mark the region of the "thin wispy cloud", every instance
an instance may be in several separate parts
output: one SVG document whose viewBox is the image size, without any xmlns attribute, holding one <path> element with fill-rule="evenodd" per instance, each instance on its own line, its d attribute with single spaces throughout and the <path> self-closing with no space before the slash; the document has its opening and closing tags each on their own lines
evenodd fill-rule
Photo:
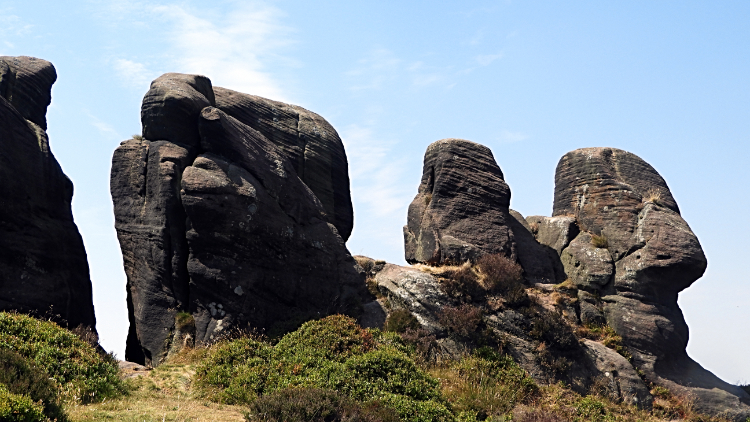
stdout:
<svg viewBox="0 0 750 422">
<path fill-rule="evenodd" d="M 104 138 L 118 140 L 120 140 L 124 138 L 115 130 L 113 126 L 103 121 L 92 113 L 87 109 L 83 109 L 84 114 L 86 114 L 89 118 L 89 123 L 99 131 Z"/>
<path fill-rule="evenodd" d="M 26 22 L 16 15 L 11 13 L 11 9 L 5 8 L 0 10 L 0 37 L 7 38 L 7 37 L 28 35 L 33 30 L 33 25 Z M 13 49 L 13 44 L 6 39 L 3 44 Z"/>
<path fill-rule="evenodd" d="M 512 143 L 524 141 L 530 138 L 530 136 L 523 132 L 514 132 L 506 130 L 502 130 L 499 139 L 500 143 Z"/>
<path fill-rule="evenodd" d="M 144 64 L 126 59 L 115 59 L 113 62 L 113 66 L 117 74 L 125 85 L 142 90 L 150 85 L 148 84 L 158 75 L 154 72 L 149 71 Z"/>
<path fill-rule="evenodd" d="M 474 58 L 475 61 L 481 66 L 486 66 L 503 57 L 503 53 L 496 53 L 498 54 L 493 54 L 479 55 Z"/>
<path fill-rule="evenodd" d="M 281 69 L 297 66 L 297 62 L 283 55 L 285 48 L 294 43 L 293 30 L 281 24 L 284 15 L 278 8 L 261 1 L 246 2 L 238 1 L 221 4 L 176 2 L 148 2 L 112 0 L 95 2 L 99 6 L 93 14 L 110 28 L 136 27 L 140 31 L 149 31 L 158 44 L 160 53 L 149 55 L 146 62 L 119 56 L 109 60 L 111 65 L 123 83 L 141 88 L 160 74 L 167 72 L 176 72 L 207 75 L 215 85 L 288 102 L 289 93 L 282 88 L 285 84 L 277 75 Z"/>
<path fill-rule="evenodd" d="M 346 72 L 346 76 L 355 81 L 351 88 L 353 91 L 370 90 L 381 90 L 387 83 L 396 79 L 402 66 L 402 60 L 398 59 L 393 52 L 384 48 L 376 48 L 368 52 L 366 56 L 359 60 L 356 66 L 353 70 Z"/>
<path fill-rule="evenodd" d="M 405 164 L 393 150 L 397 145 L 397 141 L 390 141 L 379 138 L 372 127 L 353 124 L 345 127 L 340 131 L 345 144 L 350 171 L 350 177 L 355 203 L 363 204 L 368 208 L 364 212 L 379 219 L 393 217 L 397 214 L 401 218 L 401 212 L 410 201 L 409 192 L 402 184 Z M 357 198 L 357 192 L 367 193 Z"/>
<path fill-rule="evenodd" d="M 278 9 L 260 2 L 242 3 L 238 2 L 233 10 L 225 14 L 203 14 L 178 4 L 153 6 L 152 11 L 173 24 L 168 32 L 170 41 L 174 45 L 177 68 L 182 72 L 208 75 L 214 84 L 241 91 L 275 99 L 285 100 L 286 95 L 279 81 L 273 77 L 268 62 L 281 63 L 294 66 L 294 62 L 277 53 L 284 47 L 292 43 L 291 36 L 292 30 L 280 24 L 283 13 Z"/>
<path fill-rule="evenodd" d="M 406 84 L 414 88 L 420 88 L 441 83 L 452 85 L 447 80 L 450 73 L 450 69 L 432 65 L 421 61 L 407 61 L 399 58 L 389 49 L 379 47 L 373 49 L 357 62 L 356 66 L 345 74 L 352 82 L 350 89 L 354 91 L 373 90 L 381 90 L 391 85 L 402 86 Z"/>
</svg>

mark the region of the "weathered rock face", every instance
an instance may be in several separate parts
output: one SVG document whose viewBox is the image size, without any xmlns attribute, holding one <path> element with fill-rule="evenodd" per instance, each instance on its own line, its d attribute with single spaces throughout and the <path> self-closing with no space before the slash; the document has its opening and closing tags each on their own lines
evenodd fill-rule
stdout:
<svg viewBox="0 0 750 422">
<path fill-rule="evenodd" d="M 566 274 L 578 287 L 587 291 L 600 293 L 606 287 L 612 288 L 611 283 L 615 270 L 613 261 L 609 251 L 605 248 L 601 248 L 592 244 L 592 236 L 585 232 L 578 235 L 561 253 L 561 260 Z"/>
<path fill-rule="evenodd" d="M 503 300 L 498 296 L 473 301 L 468 309 L 481 310 L 482 320 L 478 327 L 483 333 L 503 339 L 500 347 L 525 369 L 536 380 L 543 383 L 563 381 L 579 392 L 586 393 L 595 383 L 601 386 L 612 399 L 650 409 L 652 399 L 648 390 L 633 367 L 618 353 L 597 342 L 586 340 L 580 343 L 569 333 L 567 337 L 559 333 L 567 330 L 561 326 L 552 327 L 541 339 L 534 329 L 545 321 L 548 325 L 550 312 L 554 313 L 555 309 L 547 310 L 542 305 L 529 303 L 521 306 L 496 305 Z M 466 305 L 445 292 L 444 275 L 437 268 L 433 274 L 417 268 L 386 264 L 374 274 L 373 280 L 388 305 L 386 311 L 407 310 L 418 320 L 425 334 L 433 337 L 435 342 L 436 354 L 457 358 L 475 346 L 469 338 L 456 337 L 449 327 L 443 326 L 444 311 Z M 567 367 L 564 375 L 553 368 L 562 356 Z M 556 358 L 551 358 L 543 352 L 553 347 L 558 347 Z M 483 344 L 492 343 L 492 338 L 484 338 Z M 607 382 L 602 386 L 602 380 Z"/>
<path fill-rule="evenodd" d="M 474 260 L 483 254 L 498 253 L 517 259 L 513 234 L 508 225 L 512 218 L 509 213 L 510 191 L 489 148 L 469 141 L 457 139 L 445 139 L 433 143 L 427 149 L 424 159 L 423 174 L 417 195 L 408 208 L 408 223 L 404 228 L 406 262 L 437 264 Z"/>
<path fill-rule="evenodd" d="M 521 214 L 514 210 L 509 210 L 512 217 L 509 221 L 509 227 L 513 233 L 519 262 L 524 271 L 524 276 L 528 283 L 533 284 L 539 283 L 546 284 L 560 282 L 565 279 L 564 273 L 556 253 L 551 247 L 540 243 L 535 239 L 531 227 Z"/>
<path fill-rule="evenodd" d="M 696 408 L 706 413 L 744 420 L 750 413 L 750 396 L 739 388 L 725 383 L 687 357 L 688 329 L 677 303 L 677 294 L 703 275 L 707 264 L 700 243 L 680 214 L 676 203 L 662 177 L 649 165 L 633 154 L 612 148 L 587 148 L 570 152 L 563 157 L 557 167 L 554 212 L 556 217 L 574 217 L 582 231 L 561 253 L 566 273 L 579 288 L 601 294 L 607 321 L 622 337 L 633 357 L 633 364 L 644 372 L 650 381 L 696 397 Z M 597 248 L 591 241 L 592 234 L 603 236 L 605 248 Z"/>
<path fill-rule="evenodd" d="M 488 253 L 503 253 L 519 260 L 528 284 L 535 284 L 532 304 L 520 305 L 518 294 L 508 290 L 502 298 L 474 298 L 471 305 L 483 309 L 485 326 L 502 334 L 508 352 L 536 378 L 553 380 L 565 375 L 566 381 L 585 389 L 590 376 L 602 376 L 613 398 L 648 408 L 653 400 L 634 368 L 641 370 L 649 381 L 694 398 L 697 411 L 741 421 L 750 416 L 750 396 L 740 388 L 723 382 L 687 356 L 688 329 L 677 303 L 677 294 L 703 275 L 707 263 L 699 242 L 685 221 L 664 179 L 648 164 L 632 153 L 610 148 L 588 148 L 567 153 L 557 166 L 553 217 L 532 216 L 524 219 L 520 214 L 507 208 L 510 192 L 488 149 L 466 141 L 445 139 L 428 147 L 419 193 L 410 206 L 408 223 L 404 230 L 407 262 L 436 265 L 471 260 Z M 442 333 L 434 309 L 446 307 L 436 278 L 388 266 L 375 278 L 383 293 L 414 315 L 428 331 L 439 337 Z M 553 343 L 554 338 L 534 337 L 535 327 L 563 327 L 561 321 L 585 336 L 606 323 L 620 335 L 633 363 L 597 342 L 585 338 L 576 349 L 560 342 L 551 361 L 538 352 Z M 569 359 L 567 369 L 551 377 L 549 371 L 561 359 Z"/>
<path fill-rule="evenodd" d="M 298 176 L 313 192 L 323 206 L 329 220 L 336 228 L 345 242 L 350 236 L 353 226 L 353 211 L 349 189 L 348 164 L 343 144 L 335 129 L 322 117 L 301 107 L 242 93 L 215 86 L 216 107 L 248 126 L 258 131 L 276 146 L 292 165 Z"/>
<path fill-rule="evenodd" d="M 556 256 L 548 246 L 542 245 L 535 239 L 530 227 L 521 214 L 509 209 L 511 192 L 489 148 L 469 141 L 457 139 L 444 139 L 431 144 L 425 153 L 423 174 L 417 195 L 409 207 L 407 224 L 404 228 L 406 261 L 410 263 L 426 263 L 432 265 L 473 261 L 486 254 L 502 254 L 520 262 L 528 283 L 552 283 L 563 280 L 561 267 L 555 263 Z"/>
<path fill-rule="evenodd" d="M 50 151 L 46 127 L 46 111 L 51 99 L 51 88 L 56 79 L 56 71 L 50 62 L 31 57 L 0 57 L 0 169 L 0 196 L 2 203 L 0 210 L 0 310 L 15 310 L 43 315 L 49 310 L 54 315 L 58 315 L 72 327 L 82 325 L 95 329 L 95 320 L 88 264 L 82 239 L 74 222 L 71 209 L 73 186 Z"/>
<path fill-rule="evenodd" d="M 208 78 L 190 75 L 166 74 L 155 81 L 144 99 L 142 114 L 144 138 L 125 141 L 114 153 L 110 188 L 115 206 L 116 224 L 128 280 L 128 302 L 131 326 L 126 351 L 126 359 L 158 366 L 177 340 L 186 341 L 175 321 L 189 313 L 193 321 L 194 341 L 203 343 L 227 328 L 284 329 L 311 317 L 334 313 L 353 313 L 364 286 L 362 275 L 317 195 L 301 180 L 285 152 L 263 134 L 216 107 L 213 89 Z M 235 103 L 232 110 L 240 115 L 243 107 Z M 307 156 L 311 167 L 318 165 L 312 155 Z"/>
</svg>

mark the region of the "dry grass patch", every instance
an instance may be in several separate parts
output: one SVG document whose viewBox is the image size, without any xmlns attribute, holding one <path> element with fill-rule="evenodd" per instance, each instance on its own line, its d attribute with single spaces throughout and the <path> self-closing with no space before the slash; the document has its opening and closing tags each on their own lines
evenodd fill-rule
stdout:
<svg viewBox="0 0 750 422">
<path fill-rule="evenodd" d="M 189 349 L 177 354 L 166 363 L 140 377 L 128 381 L 131 389 L 130 394 L 121 398 L 88 405 L 80 405 L 68 408 L 70 421 L 97 421 L 106 420 L 132 422 L 201 421 L 244 421 L 245 408 L 214 403 L 203 398 L 192 387 L 192 378 L 195 373 L 195 366 L 206 356 L 206 349 Z"/>
<path fill-rule="evenodd" d="M 661 193 L 659 190 L 655 189 L 651 188 L 653 189 L 649 189 L 649 190 L 643 198 L 644 203 L 645 202 L 651 202 L 655 204 L 659 204 L 661 200 Z"/>
</svg>

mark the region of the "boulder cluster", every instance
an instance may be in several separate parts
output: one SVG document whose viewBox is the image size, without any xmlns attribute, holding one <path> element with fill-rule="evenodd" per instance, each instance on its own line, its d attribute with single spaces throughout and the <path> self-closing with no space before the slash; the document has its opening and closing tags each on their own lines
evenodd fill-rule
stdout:
<svg viewBox="0 0 750 422">
<path fill-rule="evenodd" d="M 750 396 L 742 389 L 721 380 L 687 356 L 688 328 L 677 304 L 678 294 L 702 276 L 708 264 L 699 241 L 683 218 L 667 184 L 654 168 L 634 154 L 614 148 L 583 148 L 564 154 L 556 169 L 553 217 L 535 216 L 525 217 L 509 208 L 510 191 L 489 149 L 466 140 L 446 139 L 430 144 L 425 155 L 423 173 L 418 193 L 409 207 L 408 220 L 404 230 L 406 261 L 436 266 L 474 261 L 486 254 L 501 254 L 522 267 L 526 286 L 537 292 L 556 292 L 574 296 L 573 300 L 559 299 L 551 311 L 563 314 L 569 327 L 611 327 L 621 338 L 627 360 L 596 342 L 584 339 L 575 347 L 560 347 L 557 353 L 573 359 L 570 368 L 555 374 L 533 350 L 541 345 L 517 327 L 536 323 L 528 314 L 509 307 L 497 309 L 485 298 L 472 300 L 484 314 L 484 325 L 506 339 L 509 351 L 537 378 L 555 378 L 586 387 L 603 375 L 610 379 L 609 389 L 614 397 L 649 408 L 652 399 L 646 384 L 659 385 L 694 399 L 696 411 L 743 420 L 750 415 Z M 458 306 L 457 300 L 446 293 L 440 270 L 429 275 L 417 268 L 388 265 L 374 274 L 374 281 L 392 306 L 410 311 L 440 343 L 445 352 L 455 348 L 448 331 L 439 323 L 445 306 Z"/>
<path fill-rule="evenodd" d="M 655 169 L 634 154 L 614 148 L 583 148 L 564 154 L 556 169 L 553 216 L 524 216 L 510 208 L 511 191 L 489 147 L 462 139 L 444 139 L 431 144 L 425 153 L 423 175 L 403 229 L 406 267 L 351 255 L 345 243 L 354 228 L 346 153 L 337 132 L 324 118 L 301 107 L 216 87 L 204 76 L 170 73 L 153 80 L 141 106 L 142 134 L 121 143 L 113 154 L 110 184 L 117 232 L 127 279 L 127 305 L 130 324 L 125 359 L 153 368 L 184 346 L 210 343 L 234 331 L 259 330 L 278 335 L 294 329 L 305 321 L 332 314 L 357 315 L 362 326 L 395 329 L 411 339 L 423 353 L 454 356 L 485 344 L 504 350 L 539 382 L 565 382 L 576 391 L 605 391 L 613 399 L 648 409 L 653 405 L 652 387 L 660 386 L 691 399 L 697 411 L 743 421 L 750 416 L 750 396 L 742 388 L 725 383 L 687 356 L 688 328 L 677 304 L 677 295 L 703 275 L 707 262 L 699 241 L 683 218 L 668 185 Z M 57 73 L 48 61 L 27 57 L 0 57 L 0 198 L 0 309 L 48 315 L 71 326 L 95 327 L 86 251 L 71 214 L 72 185 L 48 148 L 46 112 Z"/>
</svg>

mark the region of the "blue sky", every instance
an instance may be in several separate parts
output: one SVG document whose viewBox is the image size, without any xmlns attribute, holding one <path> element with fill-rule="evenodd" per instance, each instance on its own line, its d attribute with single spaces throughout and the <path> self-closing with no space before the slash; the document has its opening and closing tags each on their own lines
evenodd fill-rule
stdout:
<svg viewBox="0 0 750 422">
<path fill-rule="evenodd" d="M 0 55 L 32 55 L 52 61 L 59 73 L 48 115 L 51 148 L 75 186 L 74 214 L 86 245 L 91 269 L 99 331 L 105 348 L 123 356 L 126 329 L 125 280 L 115 233 L 108 185 L 111 154 L 121 141 L 140 131 L 139 107 L 150 81 L 164 72 L 202 73 L 211 78 L 214 84 L 303 106 L 324 116 L 340 132 L 348 152 L 356 225 L 348 246 L 352 252 L 403 264 L 402 226 L 419 181 L 424 150 L 431 142 L 448 137 L 464 138 L 490 146 L 512 190 L 512 207 L 525 215 L 551 214 L 555 167 L 562 154 L 580 147 L 611 146 L 634 152 L 654 166 L 668 182 L 685 218 L 699 238 L 710 262 L 706 275 L 680 295 L 680 303 L 691 331 L 689 355 L 727 381 L 750 383 L 750 333 L 745 326 L 750 316 L 750 278 L 744 265 L 750 225 L 741 214 L 749 208 L 750 106 L 750 2 L 642 1 L 623 2 L 485 1 L 460 2 L 396 1 L 145 1 L 0 1 Z"/>
</svg>

